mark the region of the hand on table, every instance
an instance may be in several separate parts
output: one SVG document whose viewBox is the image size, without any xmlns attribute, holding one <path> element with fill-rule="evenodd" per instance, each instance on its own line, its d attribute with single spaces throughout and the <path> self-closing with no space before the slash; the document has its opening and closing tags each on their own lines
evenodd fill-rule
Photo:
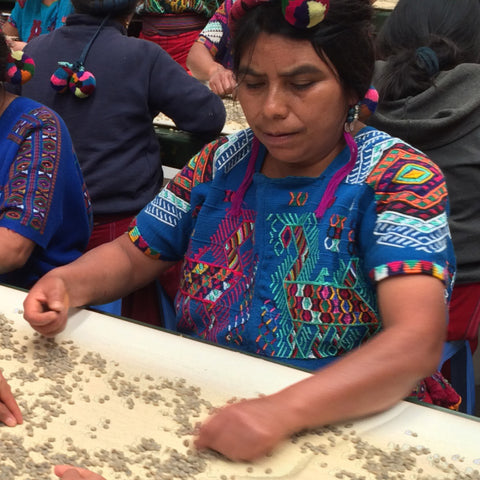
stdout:
<svg viewBox="0 0 480 480">
<path fill-rule="evenodd" d="M 86 469 L 75 467 L 68 465 L 56 465 L 54 468 L 54 472 L 60 479 L 65 480 L 105 480 L 103 477 L 90 471 Z"/>
<path fill-rule="evenodd" d="M 7 383 L 1 372 L 0 373 L 0 422 L 2 422 L 6 425 L 12 427 L 23 422 L 22 414 L 17 404 L 11 391 L 10 387 Z"/>
<path fill-rule="evenodd" d="M 23 303 L 24 309 L 24 317 L 36 331 L 45 336 L 52 337 L 61 332 L 65 327 L 67 322 L 69 303 L 67 291 L 65 284 L 60 278 L 56 277 L 49 278 L 47 274 L 38 281 L 32 288 Z"/>
<path fill-rule="evenodd" d="M 260 398 L 242 401 L 219 409 L 201 425 L 195 443 L 198 449 L 210 448 L 224 455 L 234 461 L 249 461 L 267 455 L 279 443 L 295 431 L 288 423 L 289 414 L 287 409 L 271 395 Z"/>
<path fill-rule="evenodd" d="M 7 37 L 7 43 L 11 50 L 14 51 L 23 51 L 27 43 L 18 40 L 12 39 Z"/>
<path fill-rule="evenodd" d="M 233 93 L 236 87 L 236 82 L 232 71 L 225 68 L 219 65 L 217 70 L 212 74 L 209 80 L 209 86 L 212 91 L 221 97 L 228 95 Z"/>
</svg>

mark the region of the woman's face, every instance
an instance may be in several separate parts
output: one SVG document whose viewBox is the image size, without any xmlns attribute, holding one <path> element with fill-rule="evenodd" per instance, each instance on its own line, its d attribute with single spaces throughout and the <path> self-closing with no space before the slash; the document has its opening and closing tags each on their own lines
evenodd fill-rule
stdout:
<svg viewBox="0 0 480 480">
<path fill-rule="evenodd" d="M 262 170 L 267 176 L 282 177 L 290 175 L 301 176 L 318 176 L 344 147 L 343 130 L 349 105 L 356 103 L 355 99 L 348 99 L 333 69 L 322 61 L 309 42 L 289 39 L 281 36 L 261 33 L 252 49 L 247 49 L 241 58 L 238 75 L 239 83 L 237 93 L 248 123 L 259 140 L 269 151 Z"/>
</svg>

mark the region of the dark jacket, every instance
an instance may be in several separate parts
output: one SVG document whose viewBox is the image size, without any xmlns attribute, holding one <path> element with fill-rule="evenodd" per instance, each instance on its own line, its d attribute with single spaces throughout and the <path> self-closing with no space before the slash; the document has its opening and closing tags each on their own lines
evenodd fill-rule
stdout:
<svg viewBox="0 0 480 480">
<path fill-rule="evenodd" d="M 25 48 L 25 53 L 34 59 L 36 65 L 34 78 L 23 86 L 22 94 L 51 107 L 64 119 L 70 132 L 92 201 L 94 215 L 106 215 L 137 212 L 154 197 L 161 187 L 163 178 L 159 144 L 152 123 L 155 116 L 162 112 L 173 120 L 179 129 L 202 135 L 209 141 L 219 134 L 225 122 L 225 108 L 220 98 L 191 76 L 157 45 L 151 42 L 128 36 L 120 23 L 109 20 L 91 45 L 84 67 L 96 77 L 96 89 L 90 97 L 81 100 L 68 91 L 62 94 L 56 92 L 50 84 L 50 78 L 57 68 L 59 61 L 75 62 L 81 55 L 83 49 L 98 29 L 102 19 L 82 14 L 73 14 L 67 18 L 66 26 L 32 40 Z"/>
</svg>

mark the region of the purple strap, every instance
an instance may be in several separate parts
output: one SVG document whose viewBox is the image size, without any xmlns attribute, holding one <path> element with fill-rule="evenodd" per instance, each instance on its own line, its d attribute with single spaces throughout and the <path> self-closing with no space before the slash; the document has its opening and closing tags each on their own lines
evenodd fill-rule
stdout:
<svg viewBox="0 0 480 480">
<path fill-rule="evenodd" d="M 316 209 L 315 214 L 317 218 L 321 218 L 325 213 L 327 209 L 332 205 L 336 198 L 334 195 L 338 186 L 351 171 L 353 168 L 356 162 L 358 152 L 358 148 L 350 132 L 344 131 L 344 138 L 350 151 L 350 158 L 349 162 L 337 171 L 332 177 L 327 187 L 320 203 Z"/>
<path fill-rule="evenodd" d="M 253 180 L 253 176 L 255 169 L 256 160 L 258 155 L 259 147 L 259 142 L 257 138 L 253 136 L 252 143 L 252 148 L 245 176 L 237 191 L 235 192 L 230 210 L 231 215 L 236 216 L 240 214 L 241 207 L 245 194 Z"/>
</svg>

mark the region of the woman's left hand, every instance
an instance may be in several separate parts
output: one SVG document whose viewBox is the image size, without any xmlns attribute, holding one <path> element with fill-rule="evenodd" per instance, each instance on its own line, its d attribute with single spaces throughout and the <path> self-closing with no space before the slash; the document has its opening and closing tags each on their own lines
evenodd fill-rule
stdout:
<svg viewBox="0 0 480 480">
<path fill-rule="evenodd" d="M 218 410 L 201 425 L 195 443 L 198 449 L 210 448 L 224 455 L 234 461 L 250 461 L 268 454 L 279 443 L 290 435 L 295 429 L 290 428 L 286 420 L 290 414 L 287 408 L 276 400 L 276 395 L 247 400 L 243 400 L 238 403 L 225 406 Z"/>
</svg>

